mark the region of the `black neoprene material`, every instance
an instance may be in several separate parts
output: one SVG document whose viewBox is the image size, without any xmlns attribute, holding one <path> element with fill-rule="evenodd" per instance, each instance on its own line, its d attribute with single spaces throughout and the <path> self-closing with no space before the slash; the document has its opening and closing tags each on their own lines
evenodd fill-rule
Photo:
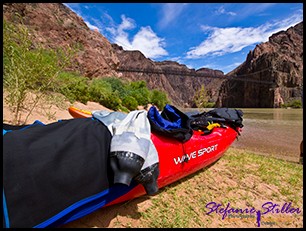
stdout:
<svg viewBox="0 0 306 231">
<path fill-rule="evenodd" d="M 148 195 L 153 195 L 158 192 L 157 178 L 158 178 L 160 172 L 159 171 L 159 163 L 156 163 L 140 171 L 140 173 L 134 178 L 136 182 L 141 184 L 144 186 L 145 190 Z"/>
<path fill-rule="evenodd" d="M 110 153 L 110 164 L 112 169 L 114 173 L 114 183 L 119 183 L 124 184 L 129 186 L 133 177 L 137 175 L 140 171 L 142 166 L 143 166 L 145 159 L 140 156 L 134 153 L 125 151 L 115 151 Z"/>
<path fill-rule="evenodd" d="M 3 137 L 3 188 L 6 200 L 9 219 L 10 227 L 33 227 L 50 218 L 77 202 L 101 192 L 109 187 L 113 180 L 113 174 L 110 168 L 109 161 L 109 155 L 111 139 L 111 135 L 107 127 L 99 121 L 91 118 L 65 120 L 43 126 L 34 126 L 30 128 L 13 131 L 6 133 Z"/>
</svg>

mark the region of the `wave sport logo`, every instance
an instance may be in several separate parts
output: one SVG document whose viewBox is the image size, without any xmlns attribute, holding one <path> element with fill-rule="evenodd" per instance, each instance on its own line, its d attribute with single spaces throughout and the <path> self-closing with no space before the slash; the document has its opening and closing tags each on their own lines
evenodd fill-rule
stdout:
<svg viewBox="0 0 306 231">
<path fill-rule="evenodd" d="M 223 220 L 230 214 L 247 214 L 252 215 L 250 214 L 256 215 L 257 226 L 260 227 L 261 217 L 263 215 L 271 213 L 276 214 L 295 214 L 293 213 L 300 214 L 301 212 L 300 208 L 295 208 L 291 206 L 292 204 L 290 201 L 289 203 L 285 202 L 281 207 L 281 205 L 271 202 L 267 202 L 263 204 L 262 204 L 261 208 L 264 210 L 256 210 L 254 207 L 242 209 L 240 208 L 234 208 L 230 206 L 230 202 L 229 201 L 226 207 L 222 207 L 222 204 L 214 202 L 210 202 L 206 204 L 206 208 L 210 210 L 206 213 L 208 215 L 215 212 L 217 214 L 223 215 L 222 216 L 222 220 Z"/>
</svg>

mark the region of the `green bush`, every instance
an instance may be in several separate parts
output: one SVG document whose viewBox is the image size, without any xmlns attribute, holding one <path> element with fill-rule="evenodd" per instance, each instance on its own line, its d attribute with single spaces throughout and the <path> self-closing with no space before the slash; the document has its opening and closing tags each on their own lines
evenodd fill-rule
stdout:
<svg viewBox="0 0 306 231">
<path fill-rule="evenodd" d="M 110 84 L 104 81 L 102 80 L 104 79 L 94 79 L 90 82 L 89 87 L 89 93 L 91 100 L 101 103 L 108 99 L 112 92 L 112 89 Z"/>
<path fill-rule="evenodd" d="M 166 104 L 170 103 L 170 101 L 168 99 L 167 94 L 161 91 L 154 89 L 151 91 L 150 98 L 150 102 L 156 105 L 159 109 L 163 109 Z"/>
<path fill-rule="evenodd" d="M 75 101 L 79 101 L 85 104 L 90 100 L 89 89 L 88 81 L 87 78 L 81 76 L 75 73 L 69 72 L 60 72 L 57 78 L 57 83 L 58 91 L 66 97 L 72 103 Z"/>
<path fill-rule="evenodd" d="M 214 108 L 215 107 L 215 103 L 213 102 L 208 102 L 204 104 L 204 108 Z"/>
<path fill-rule="evenodd" d="M 295 100 L 291 103 L 291 107 L 296 108 L 302 108 L 302 101 L 300 100 Z"/>
<path fill-rule="evenodd" d="M 118 107 L 118 110 L 123 112 L 128 113 L 131 111 L 125 107 L 121 105 Z"/>
<path fill-rule="evenodd" d="M 127 108 L 127 109 L 131 111 L 132 110 L 136 110 L 138 105 L 138 103 L 136 99 L 132 96 L 128 96 L 130 95 L 126 96 L 125 96 L 122 101 L 122 105 Z"/>
<path fill-rule="evenodd" d="M 208 97 L 207 92 L 204 85 L 201 85 L 201 88 L 195 92 L 193 99 L 195 104 L 197 108 L 206 108 L 212 105 L 208 103 Z"/>
<path fill-rule="evenodd" d="M 122 101 L 120 97 L 119 98 L 119 94 L 116 90 L 115 92 L 112 92 L 104 102 L 105 103 L 100 103 L 103 105 L 111 109 L 116 111 L 120 109 L 122 105 Z"/>
<path fill-rule="evenodd" d="M 44 49 L 40 47 L 33 49 L 34 45 L 32 44 L 30 34 L 27 28 L 22 24 L 15 25 L 4 20 L 3 21 L 3 85 L 8 94 L 5 99 L 9 106 L 13 109 L 14 113 L 13 123 L 18 124 L 20 123 L 19 119 L 21 114 L 21 109 L 25 108 L 24 102 L 30 92 L 34 92 L 36 96 L 32 103 L 28 102 L 28 107 L 25 109 L 28 111 L 27 118 L 31 114 L 32 110 L 37 106 L 39 99 L 46 95 L 55 88 L 55 80 L 57 76 L 69 62 L 71 53 L 69 49 L 65 50 L 61 49 L 54 50 L 50 49 Z M 23 122 L 26 123 L 27 119 Z"/>
<path fill-rule="evenodd" d="M 127 88 L 128 95 L 132 97 L 137 101 L 138 105 L 147 105 L 150 101 L 150 92 L 146 85 L 146 82 L 144 81 L 135 81 L 129 83 L 126 88 Z"/>
<path fill-rule="evenodd" d="M 113 92 L 117 91 L 121 98 L 122 97 L 123 97 L 127 95 L 126 83 L 125 83 L 121 80 L 117 78 L 113 77 L 109 77 L 107 78 L 103 78 L 103 82 L 104 81 L 110 84 Z"/>
<path fill-rule="evenodd" d="M 288 108 L 286 107 L 297 108 L 302 108 L 302 101 L 300 100 L 293 100 L 289 102 L 281 105 L 282 108 Z"/>
<path fill-rule="evenodd" d="M 93 79 L 89 85 L 89 98 L 93 101 L 97 102 L 104 106 L 114 110 L 118 110 L 118 109 L 121 105 L 122 102 L 119 96 L 119 92 L 118 91 L 114 91 L 112 90 L 112 86 L 109 82 L 104 79 L 99 78 L 101 79 Z"/>
</svg>

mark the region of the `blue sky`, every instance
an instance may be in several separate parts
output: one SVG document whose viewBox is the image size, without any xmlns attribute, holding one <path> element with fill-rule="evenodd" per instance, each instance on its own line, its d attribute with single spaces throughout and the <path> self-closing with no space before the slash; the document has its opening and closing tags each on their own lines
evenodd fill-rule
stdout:
<svg viewBox="0 0 306 231">
<path fill-rule="evenodd" d="M 244 62 L 249 51 L 254 49 L 256 45 L 267 41 L 272 34 L 295 25 L 303 20 L 303 3 L 298 3 L 65 3 L 69 8 L 82 17 L 89 28 L 93 30 L 97 30 L 111 42 L 122 46 L 124 50 L 139 50 L 148 58 L 154 61 L 171 60 L 195 69 L 204 67 L 223 71 L 226 74 Z"/>
</svg>

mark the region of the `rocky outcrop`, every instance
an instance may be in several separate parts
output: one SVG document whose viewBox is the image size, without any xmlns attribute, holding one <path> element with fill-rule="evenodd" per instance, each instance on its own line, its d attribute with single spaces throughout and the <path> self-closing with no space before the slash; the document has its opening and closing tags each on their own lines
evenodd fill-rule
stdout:
<svg viewBox="0 0 306 231">
<path fill-rule="evenodd" d="M 259 108 L 280 107 L 282 103 L 287 103 L 296 99 L 301 99 L 301 93 L 303 81 L 303 21 L 285 31 L 281 31 L 272 35 L 267 42 L 257 45 L 254 50 L 249 52 L 247 56 L 246 61 L 234 70 L 227 74 L 228 77 L 233 79 L 226 81 L 222 84 L 217 102 L 217 106 L 230 107 L 250 107 Z"/>
<path fill-rule="evenodd" d="M 173 105 L 181 107 L 189 107 L 194 106 L 193 97 L 195 92 L 204 84 L 210 96 L 210 101 L 216 101 L 218 95 L 217 93 L 222 81 L 221 79 L 217 78 L 216 79 L 192 76 L 192 74 L 200 73 L 210 77 L 217 76 L 223 76 L 223 72 L 203 68 L 199 70 L 190 69 L 183 65 L 173 61 L 155 62 L 147 58 L 139 51 L 126 51 L 116 44 L 112 44 L 103 36 L 98 32 L 90 30 L 82 19 L 76 14 L 64 5 L 60 3 L 7 3 L 3 5 L 3 11 L 4 19 L 16 23 L 22 23 L 27 26 L 31 33 L 34 45 L 40 45 L 51 48 L 77 47 L 78 51 L 73 63 L 67 70 L 79 72 L 82 75 L 90 78 L 107 77 L 118 77 L 129 81 L 142 80 L 146 81 L 148 88 L 162 90 L 166 92 Z M 129 72 L 117 71 L 121 68 L 142 70 L 145 72 Z M 144 70 L 154 70 L 150 73 Z"/>
<path fill-rule="evenodd" d="M 34 44 L 54 49 L 61 48 L 74 47 L 78 49 L 78 52 L 73 64 L 69 69 L 78 72 L 87 77 L 95 77 L 107 75 L 115 75 L 117 74 L 115 70 L 119 64 L 119 60 L 114 52 L 110 43 L 106 38 L 99 33 L 89 29 L 81 17 L 80 17 L 63 4 L 57 3 L 7 3 L 3 5 L 3 15 L 5 20 L 15 23 L 23 23 L 29 30 Z"/>
<path fill-rule="evenodd" d="M 184 107 L 193 107 L 195 106 L 193 98 L 196 91 L 200 89 L 202 85 L 204 85 L 211 102 L 215 102 L 218 95 L 218 90 L 223 80 L 224 75 L 222 71 L 214 70 L 203 68 L 198 70 L 190 69 L 185 65 L 172 61 L 155 62 L 146 58 L 140 51 L 124 51 L 120 45 L 113 44 L 113 47 L 116 52 L 120 62 L 117 70 L 130 70 L 132 72 L 124 71 L 120 72 L 121 78 L 127 79 L 133 81 L 137 81 L 142 80 L 146 81 L 147 85 L 150 89 L 157 89 L 164 90 L 168 95 L 173 105 Z M 134 72 L 133 70 L 138 70 Z"/>
</svg>

